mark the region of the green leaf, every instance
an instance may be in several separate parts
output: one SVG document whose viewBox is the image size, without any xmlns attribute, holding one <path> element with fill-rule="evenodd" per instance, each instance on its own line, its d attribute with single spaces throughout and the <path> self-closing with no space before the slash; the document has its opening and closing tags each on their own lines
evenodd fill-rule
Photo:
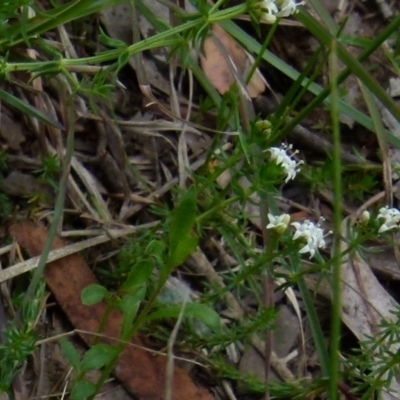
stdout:
<svg viewBox="0 0 400 400">
<path fill-rule="evenodd" d="M 106 288 L 98 284 L 92 284 L 82 290 L 81 296 L 81 300 L 83 304 L 88 306 L 96 304 L 103 300 L 104 298 L 108 296 L 108 292 Z"/>
<path fill-rule="evenodd" d="M 102 28 L 100 26 L 100 33 L 99 38 L 101 42 L 101 43 L 108 47 L 114 48 L 118 48 L 122 49 L 127 48 L 127 44 L 124 41 L 113 38 L 112 38 L 106 34 Z"/>
<path fill-rule="evenodd" d="M 192 236 L 191 233 L 196 220 L 196 205 L 197 195 L 195 187 L 193 185 L 184 195 L 175 209 L 172 213 L 171 218 L 171 226 L 169 230 L 169 253 L 168 260 L 166 264 L 167 270 L 174 268 L 182 263 L 187 257 L 194 250 L 197 245 L 198 239 Z"/>
<path fill-rule="evenodd" d="M 144 254 L 146 255 L 150 255 L 155 258 L 158 263 L 158 264 L 162 265 L 165 261 L 165 244 L 159 240 L 152 240 L 148 245 L 145 250 Z"/>
<path fill-rule="evenodd" d="M 8 93 L 0 89 L 0 100 L 2 100 L 6 103 L 15 108 L 19 110 L 25 114 L 35 118 L 40 121 L 51 125 L 61 130 L 64 130 L 64 127 L 57 121 L 53 119 L 36 108 L 30 105 L 9 93 Z"/>
<path fill-rule="evenodd" d="M 172 213 L 172 217 L 171 226 L 169 232 L 169 243 L 170 249 L 176 247 L 182 239 L 189 236 L 195 222 L 196 212 L 196 205 L 197 195 L 196 190 L 193 185 L 183 196 L 178 205 Z"/>
<path fill-rule="evenodd" d="M 205 304 L 195 303 L 186 303 L 183 313 L 185 318 L 193 318 L 201 321 L 209 328 L 216 333 L 221 333 L 221 323 L 219 315 L 211 308 Z M 163 307 L 149 315 L 148 319 L 153 321 L 156 320 L 168 318 L 178 318 L 182 310 L 183 305 L 178 305 L 164 306 Z"/>
<path fill-rule="evenodd" d="M 129 61 L 131 56 L 128 50 L 126 50 L 121 53 L 118 58 L 118 69 L 120 69 L 126 65 Z"/>
<path fill-rule="evenodd" d="M 365 100 L 374 125 L 380 149 L 383 154 L 386 154 L 388 149 L 388 142 L 383 123 L 381 116 L 376 104 L 375 99 L 372 94 L 365 86 L 365 85 L 359 82 L 361 90 Z"/>
<path fill-rule="evenodd" d="M 313 108 L 322 101 L 328 106 L 332 103 L 329 94 L 329 89 L 324 89 L 314 82 L 310 82 L 307 78 L 303 80 L 302 85 L 307 86 L 309 91 L 317 96 L 310 104 L 301 111 L 298 116 L 294 117 L 291 122 L 282 131 L 283 134 L 290 130 L 304 118 L 305 109 L 313 104 Z M 261 46 L 256 40 L 246 33 L 231 21 L 221 21 L 220 26 L 246 47 L 249 51 L 257 53 L 261 50 Z M 357 60 L 359 63 L 365 61 L 372 52 L 384 42 L 390 34 L 397 30 L 400 23 L 400 17 L 393 20 L 378 36 L 371 46 L 362 53 Z M 374 127 L 371 118 L 340 99 L 339 104 L 340 112 L 350 117 L 363 126 L 373 131 Z M 301 74 L 294 69 L 268 50 L 263 52 L 262 58 L 291 79 L 296 80 Z M 389 136 L 390 143 L 396 146 L 400 146 L 400 141 L 391 132 L 385 131 Z M 351 69 L 349 67 L 339 75 L 344 78 L 351 74 Z M 343 80 L 339 79 L 340 83 Z M 299 12 L 303 15 L 305 13 Z"/>
<path fill-rule="evenodd" d="M 123 284 L 120 290 L 127 292 L 135 291 L 138 287 L 146 283 L 149 279 L 152 273 L 154 267 L 154 263 L 152 259 L 148 260 L 142 260 L 135 264 L 131 269 L 129 273 L 127 278 Z"/>
<path fill-rule="evenodd" d="M 122 299 L 120 299 L 117 305 L 118 309 L 122 310 L 123 317 L 123 321 L 120 335 L 122 340 L 129 340 L 131 335 L 130 334 L 130 330 L 142 300 L 144 299 L 146 291 L 146 287 L 140 287 L 134 295 L 130 294 L 125 295 Z"/>
<path fill-rule="evenodd" d="M 360 62 L 349 53 L 347 49 L 338 42 L 337 45 L 337 54 L 340 59 L 354 75 L 356 75 L 359 80 L 363 82 L 368 89 L 381 101 L 392 114 L 396 118 L 400 119 L 400 110 L 395 102 L 386 92 L 376 80 Z M 311 17 L 308 13 L 300 12 L 298 18 L 314 36 L 328 47 L 330 46 L 332 41 L 336 40 L 315 18 Z M 397 24 L 399 27 L 400 23 L 400 19 L 399 17 Z"/>
<path fill-rule="evenodd" d="M 112 346 L 104 344 L 96 344 L 90 349 L 86 352 L 81 362 L 81 371 L 86 372 L 92 370 L 96 370 L 101 368 L 111 363 L 118 354 L 118 349 Z"/>
<path fill-rule="evenodd" d="M 187 237 L 181 239 L 174 248 L 171 249 L 170 254 L 166 263 L 166 267 L 169 271 L 183 264 L 187 257 L 194 252 L 197 246 L 199 241 L 198 237 Z"/>
<path fill-rule="evenodd" d="M 92 395 L 96 393 L 96 387 L 94 383 L 87 381 L 78 381 L 74 386 L 72 391 L 70 397 L 71 400 L 83 400 Z"/>
<path fill-rule="evenodd" d="M 65 338 L 61 338 L 60 343 L 62 351 L 63 354 L 74 369 L 78 372 L 80 371 L 80 357 L 77 351 L 73 345 Z"/>
</svg>

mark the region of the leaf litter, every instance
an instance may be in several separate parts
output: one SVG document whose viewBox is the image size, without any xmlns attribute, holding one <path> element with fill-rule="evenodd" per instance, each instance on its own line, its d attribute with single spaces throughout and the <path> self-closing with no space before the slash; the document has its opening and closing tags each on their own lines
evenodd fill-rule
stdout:
<svg viewBox="0 0 400 400">
<path fill-rule="evenodd" d="M 118 99 L 111 105 L 99 105 L 98 115 L 91 115 L 86 107 L 87 99 L 76 94 L 78 115 L 75 150 L 68 186 L 68 209 L 64 210 L 64 222 L 70 214 L 79 219 L 78 225 L 88 234 L 91 227 L 102 227 L 107 234 L 94 233 L 97 241 L 82 243 L 83 247 L 69 245 L 59 237 L 54 240 L 54 249 L 69 248 L 67 255 L 51 253 L 44 277 L 57 303 L 88 346 L 93 345 L 96 332 L 105 309 L 104 303 L 88 307 L 81 304 L 80 291 L 98 280 L 86 262 L 77 252 L 131 234 L 137 230 L 131 226 L 134 217 L 148 222 L 146 208 L 168 194 L 179 184 L 184 188 L 190 173 L 204 166 L 208 167 L 206 158 L 214 134 L 189 123 L 185 125 L 186 111 L 192 107 L 197 113 L 196 94 L 188 99 L 183 90 L 176 89 L 175 76 L 169 77 L 165 58 L 158 53 L 143 57 L 143 65 L 138 67 L 132 59 L 130 65 L 146 70 L 151 96 L 143 97 L 143 108 L 133 110 L 122 118 L 113 115 Z M 22 124 L 16 111 L 3 106 L 1 120 L 1 139 L 3 148 L 9 153 L 7 176 L 1 182 L 1 190 L 17 200 L 27 220 L 28 198 L 38 192 L 45 193 L 46 201 L 38 200 L 33 219 L 45 219 L 52 212 L 54 189 L 44 186 L 33 172 L 40 164 L 39 160 L 42 155 L 56 154 L 61 161 L 64 151 L 63 132 L 61 128 L 69 123 L 63 108 L 65 94 L 54 95 L 40 78 L 35 81 L 35 89 L 45 93 L 36 97 L 17 88 L 10 88 L 13 94 L 29 104 L 34 97 L 34 106 L 59 124 L 49 127 L 33 118 Z M 371 271 L 378 272 L 357 254 L 350 254 L 343 267 L 342 281 L 343 321 L 358 340 L 374 335 L 381 321 L 394 318 L 390 311 L 397 303 Z M 115 368 L 114 375 L 132 394 L 144 399 L 163 398 L 167 358 L 151 352 L 152 343 L 141 333 L 132 339 L 133 346 L 127 346 Z M 211 35 L 207 37 L 199 57 L 205 76 L 220 93 L 226 93 L 239 77 L 244 80 L 253 61 L 240 44 L 217 25 L 213 25 Z M 272 354 L 272 366 L 277 380 L 292 381 L 305 375 L 304 367 L 312 358 L 312 351 L 303 349 L 304 333 L 299 313 L 302 301 L 298 293 L 292 293 L 290 302 L 276 298 L 281 317 L 276 320 L 277 328 L 292 333 L 285 340 L 286 349 L 275 348 Z M 229 268 L 238 268 L 239 262 L 222 239 L 219 244 L 203 244 L 191 254 L 186 264 L 187 272 L 221 288 L 227 287 L 223 270 L 228 266 L 226 253 L 234 262 Z M 280 202 L 280 208 L 293 214 L 301 209 L 300 217 L 317 216 L 332 197 L 317 194 L 317 199 L 305 196 L 303 188 L 293 185 Z M 32 257 L 40 256 L 48 232 L 41 223 L 13 222 L 8 233 Z M 130 43 L 133 39 L 129 7 L 122 5 L 120 9 L 105 9 L 101 14 L 104 27 L 111 37 Z M 218 397 L 199 384 L 183 368 L 174 365 L 173 399 L 209 399 Z M 329 137 L 298 125 L 291 134 L 311 161 L 331 151 Z M 299 27 L 282 27 L 282 32 L 277 34 L 273 47 L 282 58 L 295 60 L 299 65 L 307 60 L 299 49 L 302 45 L 313 51 L 311 39 L 283 41 L 288 34 L 297 35 Z M 228 307 L 220 313 L 228 320 L 242 322 L 245 314 L 258 300 L 250 293 L 245 300 L 236 298 L 233 292 L 226 290 L 223 296 Z M 252 98 L 269 96 L 262 72 L 275 82 L 270 90 L 281 92 L 285 86 L 277 73 L 265 67 L 266 71 L 257 70 L 246 89 Z M 227 354 L 232 363 L 239 365 L 249 353 L 264 354 L 265 343 L 254 333 L 247 345 L 231 346 Z M 352 146 L 361 148 L 364 144 L 353 137 L 343 145 L 342 154 L 344 163 L 377 165 L 376 159 L 366 161 L 353 153 Z M 121 315 L 113 311 L 99 340 L 110 344 L 120 335 Z M 0 281 L 4 282 L 36 267 L 38 261 L 33 258 L 16 266 L 9 267 L 0 272 Z M 377 23 L 369 23 L 362 9 L 350 14 L 348 35 L 359 29 L 377 29 Z M 259 200 L 254 196 L 247 205 L 254 232 L 261 227 L 257 208 L 249 208 Z M 345 86 L 353 106 L 362 109 L 358 88 L 353 82 Z M 71 47 L 71 58 L 79 53 L 65 30 L 63 42 Z M 309 127 L 321 123 L 324 117 L 322 112 L 306 122 Z M 121 71 L 121 79 L 131 83 L 133 71 Z M 139 29 L 144 37 L 152 36 L 152 32 L 142 24 Z M 354 120 L 341 120 L 351 131 L 354 127 Z M 154 98 L 157 102 L 155 112 L 146 103 Z M 396 274 L 385 268 L 387 282 Z M 345 207 L 350 212 L 357 207 L 350 202 Z M 316 290 L 327 297 L 323 287 L 317 285 Z M 397 263 L 392 253 L 386 262 Z M 399 393 L 398 385 L 395 381 L 391 389 Z M 232 177 L 228 177 L 220 187 L 224 188 Z M 288 43 L 287 49 L 279 45 L 279 41 Z M 170 14 L 159 17 L 169 22 Z M 184 125 L 185 137 L 178 137 Z M 216 116 L 211 113 L 206 117 L 212 121 Z M 257 369 L 262 369 L 264 364 L 256 362 Z M 245 190 L 249 182 L 240 183 Z M 170 100 L 175 92 L 175 104 Z M 245 372 L 250 372 L 250 367 L 244 367 Z M 347 250 L 344 239 L 343 250 Z"/>
</svg>

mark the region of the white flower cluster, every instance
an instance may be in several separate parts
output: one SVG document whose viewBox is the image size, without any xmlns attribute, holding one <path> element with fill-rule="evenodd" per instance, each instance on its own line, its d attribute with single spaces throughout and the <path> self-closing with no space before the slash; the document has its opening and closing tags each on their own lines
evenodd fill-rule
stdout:
<svg viewBox="0 0 400 400">
<path fill-rule="evenodd" d="M 314 256 L 317 249 L 325 247 L 324 233 L 321 227 L 319 221 L 316 225 L 308 220 L 303 221 L 302 223 L 296 222 L 290 224 L 295 227 L 296 231 L 293 237 L 293 241 L 294 240 L 301 238 L 305 240 L 306 244 L 300 249 L 299 253 L 302 254 L 306 253 L 310 253 L 310 259 Z"/>
<path fill-rule="evenodd" d="M 394 208 L 389 208 L 387 205 L 379 210 L 378 218 L 379 220 L 383 220 L 383 224 L 379 227 L 378 233 L 382 233 L 386 231 L 400 227 L 400 211 Z"/>
<path fill-rule="evenodd" d="M 304 2 L 296 3 L 296 0 L 262 0 L 259 7 L 262 11 L 262 15 L 261 19 L 266 22 L 271 24 L 275 22 L 277 18 L 287 17 L 297 12 L 297 7 L 305 3 Z"/>
<path fill-rule="evenodd" d="M 298 252 L 301 254 L 310 253 L 310 258 L 312 258 L 317 250 L 325 247 L 324 233 L 320 225 L 320 221 L 316 224 L 313 223 L 306 219 L 303 223 L 295 222 L 290 224 L 295 227 L 296 230 L 293 236 L 293 240 L 301 239 L 305 243 Z M 290 221 L 290 217 L 287 213 L 279 216 L 274 216 L 271 214 L 267 214 L 270 222 L 266 228 L 275 230 L 277 233 L 282 234 L 287 228 Z"/>
<path fill-rule="evenodd" d="M 286 175 L 285 183 L 292 179 L 294 179 L 296 175 L 299 171 L 299 166 L 303 163 L 302 161 L 298 162 L 291 157 L 293 156 L 288 155 L 288 150 L 290 151 L 292 149 L 292 145 L 287 146 L 283 143 L 281 148 L 273 147 L 267 150 L 271 153 L 271 158 L 275 163 L 283 168 Z M 293 155 L 298 152 L 296 150 Z"/>
</svg>

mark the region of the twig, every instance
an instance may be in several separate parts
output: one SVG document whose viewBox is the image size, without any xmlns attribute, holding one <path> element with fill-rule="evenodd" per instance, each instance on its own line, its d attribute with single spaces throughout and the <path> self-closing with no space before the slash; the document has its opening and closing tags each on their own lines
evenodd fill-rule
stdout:
<svg viewBox="0 0 400 400">
<path fill-rule="evenodd" d="M 184 315 L 184 311 L 187 303 L 189 299 L 188 294 L 188 292 L 183 300 L 181 309 L 177 320 L 172 331 L 167 344 L 167 355 L 166 372 L 165 395 L 165 400 L 172 400 L 173 390 L 174 361 L 174 356 L 173 349 L 182 321 Z"/>
<path fill-rule="evenodd" d="M 146 229 L 151 228 L 157 225 L 159 221 L 158 221 L 136 226 L 132 226 L 118 230 L 109 230 L 108 233 L 97 237 L 81 241 L 50 252 L 45 261 L 46 264 L 88 248 L 134 233 L 141 229 Z M 19 263 L 1 271 L 0 272 L 0 283 L 20 275 L 37 267 L 42 256 L 38 257 L 34 257 L 26 261 Z"/>
</svg>

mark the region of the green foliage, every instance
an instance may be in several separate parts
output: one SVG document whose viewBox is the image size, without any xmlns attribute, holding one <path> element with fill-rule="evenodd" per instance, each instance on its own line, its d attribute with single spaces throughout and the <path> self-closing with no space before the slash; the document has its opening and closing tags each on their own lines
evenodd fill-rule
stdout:
<svg viewBox="0 0 400 400">
<path fill-rule="evenodd" d="M 349 172 L 344 177 L 343 182 L 346 198 L 351 202 L 355 202 L 360 203 L 364 201 L 364 199 L 372 195 L 378 191 L 380 178 L 377 174 L 375 175 L 369 171 L 357 171 L 353 173 Z"/>
<path fill-rule="evenodd" d="M 61 166 L 60 161 L 56 155 L 51 155 L 43 158 L 41 167 L 34 172 L 39 176 L 40 181 L 51 186 L 52 188 L 57 189 L 58 185 L 59 177 L 62 171 L 62 167 Z"/>
<path fill-rule="evenodd" d="M 97 390 L 96 385 L 90 381 L 82 380 L 76 383 L 71 393 L 70 398 L 73 400 L 78 400 L 87 399 L 96 394 Z"/>
<path fill-rule="evenodd" d="M 363 202 L 363 200 L 377 191 L 380 184 L 380 176 L 381 172 L 380 168 L 375 170 L 361 166 L 355 166 L 349 165 L 344 167 L 343 172 L 343 185 L 344 191 L 343 195 L 345 200 L 351 202 Z M 333 162 L 330 158 L 323 161 L 314 163 L 314 165 L 304 165 L 301 172 L 301 179 L 310 186 L 310 192 L 314 192 L 320 190 L 332 189 L 332 176 Z"/>
<path fill-rule="evenodd" d="M 31 6 L 33 2 L 32 0 L 4 0 L 0 5 L 0 34 L 3 38 L 7 31 L 6 28 L 13 25 L 17 24 L 18 20 L 21 24 L 21 29 L 24 22 L 24 15 L 27 10 L 27 6 Z"/>
<path fill-rule="evenodd" d="M 111 363 L 115 358 L 118 354 L 118 350 L 114 347 L 108 345 L 102 344 L 96 344 L 89 349 L 85 354 L 83 358 L 80 363 L 80 370 L 84 372 L 101 368 Z"/>
<path fill-rule="evenodd" d="M 8 324 L 4 337 L 7 342 L 3 344 L 0 344 L 0 360 L 2 367 L 0 370 L 0 390 L 7 392 L 9 391 L 13 380 L 16 374 L 23 364 L 35 349 L 36 337 L 32 331 L 26 329 L 22 329 L 12 324 Z"/>
<path fill-rule="evenodd" d="M 159 310 L 153 312 L 148 316 L 148 320 L 151 321 L 162 319 L 171 318 L 177 319 L 182 311 L 184 316 L 198 320 L 202 322 L 215 333 L 221 333 L 221 323 L 219 315 L 213 309 L 208 306 L 204 304 L 194 303 L 187 303 L 189 304 L 171 305 L 162 305 Z"/>
<path fill-rule="evenodd" d="M 400 359 L 400 355 L 398 351 L 393 351 L 393 347 L 397 347 L 400 342 L 400 328 L 398 324 L 398 319 L 400 316 L 400 310 L 398 307 L 392 311 L 393 315 L 393 321 L 383 321 L 376 330 L 376 335 L 372 337 L 367 337 L 360 341 L 360 346 L 352 351 L 345 360 L 344 365 L 344 373 L 353 386 L 353 390 L 355 394 L 362 395 L 361 399 L 369 399 L 374 397 L 375 393 L 382 389 L 389 390 L 391 384 L 396 378 L 400 372 L 399 367 Z"/>
<path fill-rule="evenodd" d="M 89 306 L 92 305 L 99 303 L 99 302 L 108 297 L 108 290 L 104 287 L 98 284 L 93 284 L 82 290 L 81 297 L 82 304 Z"/>
<path fill-rule="evenodd" d="M 78 400 L 89 398 L 97 392 L 97 387 L 95 383 L 88 381 L 84 378 L 86 372 L 94 370 L 98 370 L 113 363 L 119 354 L 120 350 L 116 347 L 100 343 L 98 344 L 94 344 L 81 358 L 75 348 L 67 339 L 63 338 L 61 341 L 61 348 L 64 355 L 74 369 L 76 374 L 76 380 L 71 393 L 71 398 Z"/>
<path fill-rule="evenodd" d="M 128 341 L 139 328 L 153 320 L 178 317 L 183 306 L 174 306 L 155 308 L 158 295 L 172 271 L 184 262 L 188 255 L 193 252 L 197 245 L 198 239 L 193 232 L 196 220 L 197 196 L 194 186 L 183 194 L 176 207 L 166 219 L 167 234 L 159 239 L 152 239 L 146 243 L 147 239 L 155 236 L 147 231 L 142 237 L 126 247 L 119 256 L 122 265 L 123 273 L 119 276 L 124 278 L 115 293 L 111 293 L 103 285 L 93 284 L 85 288 L 81 294 L 82 303 L 89 306 L 104 300 L 107 304 L 107 310 L 100 328 L 100 333 L 110 311 L 115 308 L 121 311 L 123 318 L 120 336 L 121 340 Z M 72 397 L 86 396 L 91 398 L 104 383 L 124 346 L 113 347 L 102 344 L 97 344 L 87 351 L 81 361 L 72 346 L 64 342 L 62 346 L 64 353 L 74 367 L 78 374 L 72 392 Z M 219 315 L 206 305 L 189 303 L 185 307 L 185 317 L 200 320 L 214 331 L 219 331 L 221 327 Z M 93 384 L 85 380 L 84 373 L 93 369 L 102 369 L 102 374 L 97 383 Z M 142 309 L 141 306 L 147 295 L 147 303 Z"/>
<path fill-rule="evenodd" d="M 21 322 L 17 321 L 11 321 L 7 323 L 3 335 L 2 343 L 0 343 L 0 391 L 9 392 L 13 380 L 16 374 L 21 368 L 35 349 L 38 337 L 35 331 L 36 322 L 40 314 L 44 293 L 44 284 L 41 284 L 36 292 L 32 302 L 24 304 L 21 301 L 23 295 L 18 295 L 14 302 L 16 307 L 17 305 L 21 313 Z"/>
<path fill-rule="evenodd" d="M 182 264 L 186 259 L 195 249 L 198 243 L 198 237 L 192 235 L 192 230 L 194 226 L 196 218 L 196 208 L 197 196 L 195 187 L 193 185 L 184 195 L 178 205 L 172 213 L 168 240 L 168 259 L 165 266 L 167 268 L 163 272 L 168 274 L 175 268 Z"/>
<path fill-rule="evenodd" d="M 383 128 L 373 98 L 377 99 L 399 120 L 399 108 L 363 64 L 388 39 L 393 40 L 393 50 L 386 55 L 395 69 L 399 71 L 400 16 L 396 16 L 375 39 L 347 38 L 317 0 L 309 0 L 318 16 L 302 11 L 295 16 L 308 32 L 318 38 L 320 45 L 301 71 L 297 71 L 267 49 L 277 26 L 272 27 L 263 42 L 244 32 L 233 20 L 247 12 L 256 31 L 260 33 L 260 3 L 252 0 L 233 6 L 227 0 L 211 4 L 205 0 L 193 1 L 198 11 L 190 14 L 168 1 L 175 25 L 160 19 L 139 0 L 135 1 L 135 7 L 153 26 L 155 34 L 145 40 L 128 45 L 101 32 L 100 41 L 109 48 L 84 58 L 68 58 L 45 42 L 46 36 L 54 29 L 92 14 L 116 2 L 112 0 L 83 0 L 67 2 L 49 2 L 47 10 L 39 9 L 32 0 L 13 0 L 0 3 L 0 80 L 11 79 L 15 72 L 48 79 L 60 75 L 67 80 L 72 89 L 71 98 L 77 94 L 88 100 L 95 113 L 101 102 L 108 102 L 120 71 L 134 55 L 160 47 L 169 48 L 169 56 L 176 55 L 183 67 L 190 70 L 204 90 L 201 109 L 215 112 L 217 130 L 235 133 L 229 139 L 217 132 L 204 167 L 191 176 L 193 184 L 186 191 L 173 196 L 170 207 L 161 203 L 149 209 L 162 220 L 156 230 L 138 233 L 117 257 L 116 270 L 98 269 L 105 285 L 90 285 L 81 294 L 82 303 L 89 307 L 103 301 L 108 305 L 100 331 L 112 309 L 118 309 L 123 315 L 120 339 L 127 340 L 139 330 L 158 324 L 167 341 L 169 333 L 163 330 L 162 323 L 177 319 L 183 312 L 185 342 L 210 351 L 209 363 L 217 374 L 245 384 L 251 391 L 259 393 L 266 389 L 254 377 L 242 376 L 222 359 L 225 347 L 240 341 L 246 343 L 254 335 L 273 329 L 275 310 L 262 307 L 223 327 L 217 310 L 229 308 L 228 293 L 240 299 L 249 294 L 262 304 L 262 277 L 268 274 L 273 278 L 282 277 L 287 280 L 280 288 L 296 285 L 300 292 L 317 351 L 324 379 L 298 383 L 272 385 L 271 392 L 277 398 L 303 398 L 321 395 L 328 390 L 331 399 L 337 395 L 339 351 L 328 352 L 312 296 L 304 278 L 311 271 L 330 278 L 334 295 L 338 296 L 338 271 L 342 255 L 333 260 L 317 259 L 309 269 L 304 269 L 290 229 L 279 237 L 269 237 L 266 247 L 260 251 L 261 235 L 250 234 L 248 204 L 261 206 L 262 211 L 277 211 L 276 198 L 281 195 L 284 169 L 270 159 L 269 149 L 284 141 L 288 132 L 321 106 L 332 112 L 332 123 L 325 127 L 338 149 L 338 114 L 345 114 L 361 125 L 378 134 L 379 139 L 400 147 L 400 140 Z M 213 23 L 218 23 L 250 53 L 256 56 L 256 64 L 266 63 L 293 81 L 276 110 L 266 121 L 253 120 L 253 113 L 246 114 L 246 100 L 237 85 L 221 98 L 190 54 L 193 47 L 201 50 Z M 342 213 L 338 186 L 343 185 L 344 199 L 360 204 L 379 187 L 381 170 L 372 172 L 357 166 L 343 167 L 339 154 L 335 152 L 321 161 L 313 160 L 302 169 L 300 178 L 310 191 L 329 190 L 335 194 L 335 218 Z M 376 336 L 361 343 L 361 353 L 347 359 L 343 375 L 356 382 L 360 393 L 372 396 L 376 390 L 388 384 L 398 369 L 399 357 L 382 344 L 385 339 L 392 343 L 400 340 L 397 326 L 386 323 Z M 221 283 L 195 282 L 204 290 L 200 300 L 193 301 L 188 287 L 184 297 L 163 296 L 167 281 L 205 239 L 220 239 L 236 266 L 222 265 Z M 61 344 L 65 356 L 75 371 L 75 382 L 71 395 L 72 399 L 93 398 L 108 375 L 122 347 L 97 343 L 81 357 L 70 342 L 63 340 Z M 5 367 L 0 370 L 0 387 L 8 390 L 13 377 L 35 346 L 34 325 L 39 312 L 41 296 L 23 305 L 21 324 L 9 323 L 5 333 L 6 341 L 0 345 L 0 360 Z M 0 100 L 27 116 L 62 129 L 59 122 L 5 90 L 0 90 Z M 342 97 L 347 88 L 340 84 L 351 74 L 361 82 L 369 114 L 357 110 Z M 36 172 L 42 181 L 58 190 L 62 167 L 56 155 L 42 159 L 42 165 Z M 332 65 L 336 56 L 344 67 L 340 73 L 330 72 L 329 80 L 338 84 L 324 87 L 317 82 L 325 64 Z M 32 43 L 42 52 L 41 57 L 24 62 L 20 57 L 22 45 Z M 356 248 L 373 236 L 360 229 L 351 244 Z M 10 214 L 12 209 L 7 196 L 0 194 L 0 213 Z M 85 372 L 96 369 L 102 371 L 97 383 L 86 381 Z M 345 48 L 348 43 L 361 47 L 361 55 L 356 59 Z M 94 75 L 75 74 L 76 69 L 101 66 Z M 0 173 L 7 169 L 5 152 L 0 152 Z M 217 182 L 223 173 L 231 175 L 225 186 Z M 369 223 L 364 230 L 378 231 L 377 224 Z M 334 330 L 330 340 L 337 345 L 339 334 Z M 339 243 L 340 231 L 335 226 L 334 243 Z M 35 10 L 36 16 L 28 19 L 28 6 Z M 312 100 L 304 104 L 304 94 L 312 94 Z M 339 310 L 333 309 L 333 318 L 338 322 Z M 262 221 L 261 229 L 266 237 L 266 222 Z M 274 271 L 278 263 L 285 271 Z M 223 150 L 226 143 L 232 146 L 227 150 Z"/>
<path fill-rule="evenodd" d="M 59 122 L 54 120 L 36 108 L 25 102 L 15 96 L 0 89 L 0 99 L 9 105 L 27 115 L 31 117 L 35 118 L 44 123 L 52 125 L 59 129 L 64 130 L 64 128 Z M 0 79 L 2 75 L 8 75 L 8 71 L 4 69 L 5 63 L 2 68 L 0 64 Z"/>
<path fill-rule="evenodd" d="M 67 360 L 75 370 L 77 373 L 81 372 L 80 369 L 80 357 L 77 351 L 70 341 L 69 341 L 65 338 L 61 338 L 60 343 L 63 354 L 66 358 Z"/>
</svg>

